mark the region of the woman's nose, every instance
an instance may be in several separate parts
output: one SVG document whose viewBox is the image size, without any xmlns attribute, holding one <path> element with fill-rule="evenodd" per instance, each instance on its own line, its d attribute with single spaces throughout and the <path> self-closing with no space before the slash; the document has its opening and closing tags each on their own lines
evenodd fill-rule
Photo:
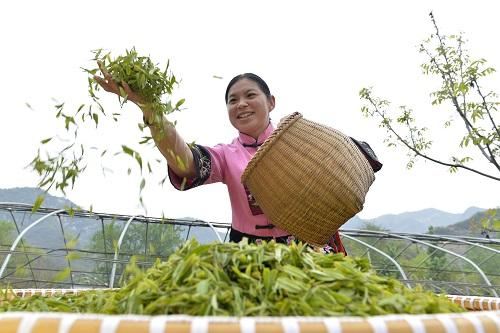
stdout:
<svg viewBox="0 0 500 333">
<path fill-rule="evenodd" d="M 248 106 L 248 105 L 245 99 L 240 99 L 238 102 L 238 103 L 237 107 L 240 108 L 242 108 Z"/>
</svg>

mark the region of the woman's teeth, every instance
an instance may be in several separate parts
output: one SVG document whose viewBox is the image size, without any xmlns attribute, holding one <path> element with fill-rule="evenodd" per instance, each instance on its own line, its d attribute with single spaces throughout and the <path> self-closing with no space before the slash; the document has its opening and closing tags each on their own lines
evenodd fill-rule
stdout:
<svg viewBox="0 0 500 333">
<path fill-rule="evenodd" d="M 252 115 L 252 113 L 244 113 L 240 115 L 239 114 L 238 119 L 243 119 L 248 117 Z"/>
</svg>

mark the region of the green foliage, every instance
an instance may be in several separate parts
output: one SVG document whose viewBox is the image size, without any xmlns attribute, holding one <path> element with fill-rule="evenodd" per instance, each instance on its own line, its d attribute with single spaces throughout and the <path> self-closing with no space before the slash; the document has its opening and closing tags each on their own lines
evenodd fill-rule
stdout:
<svg viewBox="0 0 500 333">
<path fill-rule="evenodd" d="M 431 20 L 436 32 L 421 44 L 419 51 L 427 57 L 427 61 L 421 65 L 424 74 L 439 78 L 441 85 L 439 89 L 431 93 L 433 105 L 449 104 L 450 108 L 465 126 L 465 135 L 461 138 L 459 147 L 464 148 L 471 145 L 478 149 L 488 163 L 494 167 L 500 174 L 500 147 L 499 108 L 500 102 L 496 93 L 492 92 L 486 93 L 480 82 L 495 71 L 493 67 L 488 67 L 485 59 L 471 59 L 464 47 L 465 43 L 462 35 L 443 35 L 439 30 L 434 17 L 431 12 Z M 445 158 L 431 156 L 429 152 L 433 142 L 426 137 L 427 127 L 417 126 L 413 110 L 404 106 L 399 107 L 399 113 L 393 116 L 389 111 L 390 101 L 373 96 L 372 88 L 362 88 L 359 93 L 360 98 L 365 102 L 360 111 L 367 117 L 377 117 L 380 121 L 379 126 L 385 129 L 387 133 L 386 143 L 390 146 L 402 145 L 406 148 L 409 159 L 407 165 L 408 169 L 413 166 L 417 157 L 423 158 L 448 167 L 451 172 L 455 172 L 459 169 L 464 169 L 494 180 L 500 181 L 500 176 L 487 173 L 468 165 L 473 159 L 469 156 L 454 156 L 452 153 L 447 162 Z M 449 127 L 453 121 L 449 120 L 444 123 L 445 128 Z"/>
<path fill-rule="evenodd" d="M 401 239 L 381 237 L 361 237 L 360 240 L 370 244 L 396 260 L 401 266 L 409 280 L 416 281 L 438 292 L 449 293 L 458 293 L 462 292 L 469 295 L 478 295 L 491 296 L 491 290 L 485 286 L 485 282 L 476 269 L 462 259 L 435 248 Z M 427 240 L 438 247 L 447 249 L 464 256 L 479 266 L 487 275 L 491 283 L 496 286 L 500 285 L 500 278 L 497 273 L 500 262 L 500 257 L 485 249 L 463 244 L 453 244 L 452 242 Z M 350 256 L 362 256 L 368 258 L 379 275 L 401 279 L 402 275 L 390 260 L 376 252 L 358 243 L 344 238 L 344 244 Z M 486 246 L 500 251 L 500 246 L 493 243 Z M 439 233 L 439 229 L 431 227 L 428 234 Z M 464 234 L 465 230 L 461 230 L 460 235 Z"/>
<path fill-rule="evenodd" d="M 37 267 L 50 267 L 46 258 L 40 256 L 43 252 L 38 249 L 33 247 L 25 241 L 18 244 L 17 249 L 25 253 L 26 254 L 15 254 L 11 256 L 9 263 L 0 282 L 0 289 L 13 281 L 21 281 L 25 279 L 33 279 L 32 265 L 37 265 Z M 0 253 L 0 262 L 3 262 L 15 239 L 18 235 L 14 224 L 12 221 L 0 220 L 0 250 L 4 253 Z M 37 272 L 36 277 L 41 280 L 50 280 L 52 277 L 52 273 L 46 272 Z M 26 284 L 18 283 L 15 285 L 20 288 L 24 286 L 33 288 L 33 283 Z"/>
<path fill-rule="evenodd" d="M 60 191 L 64 194 L 66 194 L 66 188 L 71 185 L 73 187 L 77 178 L 81 175 L 86 168 L 86 166 L 82 165 L 84 156 L 84 149 L 82 145 L 80 151 L 72 150 L 72 156 L 68 156 L 64 153 L 73 148 L 74 144 L 72 144 L 65 147 L 55 155 L 50 155 L 47 151 L 45 157 L 41 155 L 40 148 L 35 157 L 30 163 L 30 167 L 37 173 L 40 178 L 37 186 L 48 191 L 55 185 L 55 189 Z M 36 201 L 34 206 L 36 206 Z"/>
<path fill-rule="evenodd" d="M 14 240 L 16 233 L 15 227 L 11 221 L 1 220 L 0 221 L 0 246 L 5 247 L 7 247 L 11 245 Z"/>
<path fill-rule="evenodd" d="M 450 281 L 451 277 L 450 273 L 443 270 L 442 269 L 449 263 L 446 256 L 446 252 L 431 247 L 427 247 L 427 257 L 425 261 L 425 266 L 429 270 L 429 274 L 428 279 L 432 280 L 443 281 Z M 431 226 L 429 229 L 428 234 L 433 234 L 435 229 Z"/>
<path fill-rule="evenodd" d="M 481 237 L 490 238 L 490 232 L 491 234 L 491 238 L 497 238 L 494 233 L 500 232 L 500 208 L 493 208 L 476 214 L 470 218 L 462 222 L 445 227 L 435 228 L 435 234 L 454 235 L 463 235 L 465 234 L 472 237 Z"/>
<path fill-rule="evenodd" d="M 150 263 L 154 262 L 155 258 L 166 259 L 183 241 L 181 227 L 170 224 L 162 223 L 150 223 L 148 224 L 132 222 L 125 234 L 119 252 L 122 259 L 129 260 L 134 255 L 136 260 L 139 260 L 144 263 Z M 108 261 L 113 258 L 121 234 L 124 226 L 113 221 L 104 225 L 104 230 L 97 230 L 91 239 L 90 250 L 98 252 L 107 253 Z M 103 262 L 96 265 L 95 271 L 99 273 L 109 273 L 111 269 L 111 264 Z"/>
<path fill-rule="evenodd" d="M 488 209 L 485 213 L 483 217 L 481 218 L 480 223 L 483 229 L 483 230 L 487 231 L 492 230 L 500 231 L 500 209 Z"/>
<path fill-rule="evenodd" d="M 42 188 L 47 191 L 52 188 L 65 194 L 68 188 L 73 188 L 77 180 L 86 170 L 88 158 L 86 152 L 90 149 L 96 149 L 101 158 L 105 155 L 112 158 L 122 153 L 133 158 L 133 163 L 138 165 L 141 178 L 138 184 L 139 201 L 142 205 L 142 191 L 146 185 L 145 172 L 152 173 L 150 162 L 144 159 L 139 149 L 134 149 L 124 145 L 113 154 L 105 154 L 111 149 L 103 144 L 98 147 L 88 147 L 85 142 L 78 143 L 78 130 L 84 127 L 84 123 L 90 121 L 96 132 L 103 120 L 112 120 L 116 122 L 120 121 L 121 113 L 113 112 L 106 112 L 98 97 L 97 93 L 101 88 L 94 76 L 100 74 L 100 68 L 83 69 L 88 75 L 88 92 L 92 102 L 81 104 L 74 112 L 67 112 L 65 103 L 56 103 L 55 108 L 55 117 L 62 120 L 62 124 L 68 137 L 62 139 L 56 135 L 43 139 L 36 155 L 28 166 L 39 175 L 38 187 Z M 163 116 L 180 110 L 185 101 L 184 99 L 174 102 L 170 98 L 174 88 L 178 83 L 177 78 L 170 72 L 168 61 L 165 68 L 161 68 L 148 57 L 139 55 L 134 48 L 115 58 L 101 49 L 93 51 L 93 59 L 94 63 L 98 62 L 112 77 L 119 86 L 121 94 L 119 99 L 121 107 L 129 100 L 123 87 L 127 85 L 145 100 L 149 109 L 153 110 L 155 120 L 159 121 Z M 142 136 L 139 140 L 139 145 L 150 144 L 152 139 L 150 136 Z M 144 130 L 145 125 L 141 121 L 138 125 L 140 132 Z M 143 170 L 143 165 L 148 165 L 147 170 Z M 58 147 L 63 143 L 62 149 Z"/>
<path fill-rule="evenodd" d="M 363 230 L 375 231 L 388 232 L 389 230 L 379 226 L 374 223 L 370 222 L 364 222 L 363 226 L 360 228 Z"/>
<path fill-rule="evenodd" d="M 171 95 L 173 91 L 174 86 L 178 83 L 175 75 L 169 73 L 169 64 L 168 62 L 165 69 L 161 69 L 148 57 L 139 55 L 134 48 L 127 50 L 125 54 L 112 59 L 110 53 L 103 54 L 103 49 L 94 50 L 94 60 L 101 62 L 104 67 L 111 75 L 114 81 L 120 85 L 122 104 L 126 102 L 128 98 L 122 86 L 126 84 L 136 93 L 137 93 L 149 103 L 153 109 L 164 114 L 170 113 L 179 108 L 184 103 L 183 99 L 179 100 L 174 107 L 171 102 L 163 102 L 161 98 L 165 95 Z M 100 71 L 96 68 L 91 70 L 83 69 L 91 75 L 89 79 L 89 94 L 96 100 L 98 99 L 94 92 L 101 88 L 92 76 Z"/>
<path fill-rule="evenodd" d="M 17 298 L 0 304 L 0 311 L 37 311 L 94 312 L 110 314 L 123 314 L 128 313 L 154 315 L 169 314 L 231 316 L 332 316 L 343 315 L 364 316 L 397 313 L 434 313 L 463 312 L 459 307 L 444 296 L 425 291 L 418 287 L 412 290 L 406 288 L 397 280 L 376 275 L 366 260 L 361 258 L 345 257 L 341 254 L 326 255 L 312 251 L 308 246 L 301 244 L 284 245 L 271 242 L 260 245 L 241 243 L 230 243 L 201 245 L 192 239 L 175 252 L 165 262 L 157 261 L 154 266 L 145 271 L 129 264 L 124 285 L 118 290 L 98 290 L 83 292 L 78 295 L 69 295 L 44 298 L 32 297 L 27 299 Z"/>
<path fill-rule="evenodd" d="M 172 251 L 180 245 L 182 241 L 181 232 L 181 228 L 172 224 L 160 223 L 151 223 L 147 225 L 143 223 L 131 223 L 125 234 L 121 247 L 120 252 L 132 254 L 138 254 L 143 253 L 164 258 L 168 257 Z M 103 230 L 97 230 L 92 237 L 90 249 L 101 252 L 114 252 L 118 241 L 124 227 L 116 222 L 106 223 Z"/>
<path fill-rule="evenodd" d="M 480 267 L 489 278 L 492 285 L 499 286 L 500 284 L 500 277 L 498 274 L 498 270 L 500 266 L 500 256 L 497 254 L 493 254 L 490 252 L 480 248 L 473 248 L 467 253 L 467 257 L 476 263 L 480 264 Z M 496 245 L 489 245 L 487 246 L 500 252 L 500 244 Z M 482 281 L 478 278 L 476 278 L 477 283 L 482 283 Z"/>
<path fill-rule="evenodd" d="M 45 197 L 44 195 L 39 195 L 35 200 L 35 201 L 32 208 L 32 213 L 35 213 L 41 206 L 44 201 Z"/>
</svg>

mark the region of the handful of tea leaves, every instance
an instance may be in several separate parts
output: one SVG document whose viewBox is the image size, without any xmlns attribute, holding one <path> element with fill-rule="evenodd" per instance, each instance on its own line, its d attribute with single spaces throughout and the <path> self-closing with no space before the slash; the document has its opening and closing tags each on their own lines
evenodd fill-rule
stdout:
<svg viewBox="0 0 500 333">
<path fill-rule="evenodd" d="M 178 83 L 174 74 L 168 74 L 169 65 L 168 61 L 166 67 L 163 71 L 154 64 L 150 58 L 145 56 L 139 56 L 134 48 L 123 55 L 112 60 L 110 53 L 102 55 L 102 49 L 94 51 L 95 56 L 94 60 L 101 63 L 103 67 L 111 76 L 114 81 L 119 85 L 120 93 L 123 103 L 127 102 L 128 97 L 122 85 L 126 82 L 131 89 L 145 100 L 149 107 L 159 115 L 166 115 L 176 110 L 184 103 L 184 99 L 179 100 L 174 106 L 169 99 L 162 101 L 163 97 L 172 94 L 174 86 Z M 89 79 L 89 93 L 96 103 L 98 99 L 94 92 L 100 89 L 98 82 L 92 77 L 100 72 L 99 68 L 89 70 L 83 69 L 88 73 L 92 75 Z"/>
<path fill-rule="evenodd" d="M 88 89 L 92 102 L 88 104 L 81 104 L 76 111 L 69 113 L 65 112 L 65 103 L 59 103 L 55 106 L 57 119 L 62 119 L 67 134 L 73 132 L 73 136 L 59 141 L 64 143 L 61 149 L 48 149 L 50 145 L 57 144 L 58 135 L 41 140 L 41 145 L 46 148 L 44 154 L 39 149 L 35 158 L 31 161 L 30 166 L 40 177 L 38 186 L 48 191 L 52 186 L 64 194 L 68 186 L 73 187 L 78 177 L 82 174 L 86 167 L 87 161 L 85 153 L 91 148 L 98 151 L 100 158 L 110 154 L 108 147 L 87 147 L 85 142 L 78 143 L 78 131 L 86 121 L 91 120 L 97 130 L 101 117 L 110 117 L 117 123 L 122 115 L 118 112 L 106 113 L 96 93 L 101 88 L 93 75 L 102 75 L 99 68 L 82 69 L 90 75 L 88 79 Z M 154 112 L 156 119 L 178 110 L 184 102 L 184 98 L 173 104 L 169 97 L 178 81 L 174 75 L 169 72 L 169 62 L 164 69 L 160 69 L 149 57 L 139 55 L 133 47 L 124 54 L 113 59 L 110 53 L 104 53 L 102 49 L 93 51 L 94 55 L 93 62 L 102 66 L 119 86 L 120 92 L 120 106 L 124 105 L 128 97 L 123 88 L 124 82 L 147 102 L 147 107 Z M 150 162 L 145 160 L 139 150 L 122 144 L 120 148 L 112 156 L 124 153 L 132 157 L 133 163 L 139 166 L 141 177 L 139 194 L 146 185 L 143 171 L 146 167 L 150 174 L 152 170 Z M 147 144 L 152 140 L 152 136 L 146 135 L 140 138 L 139 144 Z M 141 121 L 138 126 L 141 131 L 145 128 Z M 42 203 L 37 199 L 37 207 Z M 127 173 L 131 173 L 130 166 Z M 139 200 L 142 204 L 142 196 Z M 157 159 L 158 164 L 162 161 Z"/>
<path fill-rule="evenodd" d="M 173 314 L 231 316 L 334 316 L 343 315 L 362 316 L 401 313 L 413 314 L 460 312 L 464 311 L 444 296 L 439 296 L 419 288 L 409 289 L 395 279 L 376 275 L 366 259 L 345 257 L 341 254 L 324 255 L 313 251 L 304 244 L 293 244 L 289 246 L 272 242 L 256 245 L 243 242 L 201 245 L 191 239 L 163 262 L 157 261 L 154 266 L 144 272 L 132 264 L 126 267 L 123 286 L 116 290 L 101 290 L 85 291 L 78 295 L 64 295 L 53 297 L 33 296 L 29 298 L 18 297 L 0 304 L 0 311 L 51 311 L 117 314 L 146 314 L 150 315 Z"/>
</svg>

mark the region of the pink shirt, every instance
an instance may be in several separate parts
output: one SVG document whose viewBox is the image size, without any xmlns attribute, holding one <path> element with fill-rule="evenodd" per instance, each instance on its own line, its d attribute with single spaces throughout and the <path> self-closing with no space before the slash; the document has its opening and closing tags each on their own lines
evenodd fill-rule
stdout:
<svg viewBox="0 0 500 333">
<path fill-rule="evenodd" d="M 201 185 L 219 182 L 226 184 L 229 194 L 232 210 L 232 227 L 238 231 L 255 236 L 272 237 L 279 237 L 289 235 L 287 232 L 276 227 L 269 229 L 257 229 L 256 226 L 263 226 L 270 225 L 271 221 L 264 215 L 251 195 L 241 182 L 241 176 L 248 163 L 257 150 L 260 145 L 267 139 L 274 129 L 273 125 L 270 123 L 266 130 L 256 140 L 252 137 L 242 133 L 229 144 L 219 144 L 213 147 L 207 147 L 196 145 L 192 148 L 195 164 L 197 171 L 197 176 L 193 179 L 188 180 L 185 187 L 181 189 L 182 179 L 175 175 L 169 167 L 169 174 L 170 180 L 174 187 L 180 190 L 186 190 Z"/>
</svg>

